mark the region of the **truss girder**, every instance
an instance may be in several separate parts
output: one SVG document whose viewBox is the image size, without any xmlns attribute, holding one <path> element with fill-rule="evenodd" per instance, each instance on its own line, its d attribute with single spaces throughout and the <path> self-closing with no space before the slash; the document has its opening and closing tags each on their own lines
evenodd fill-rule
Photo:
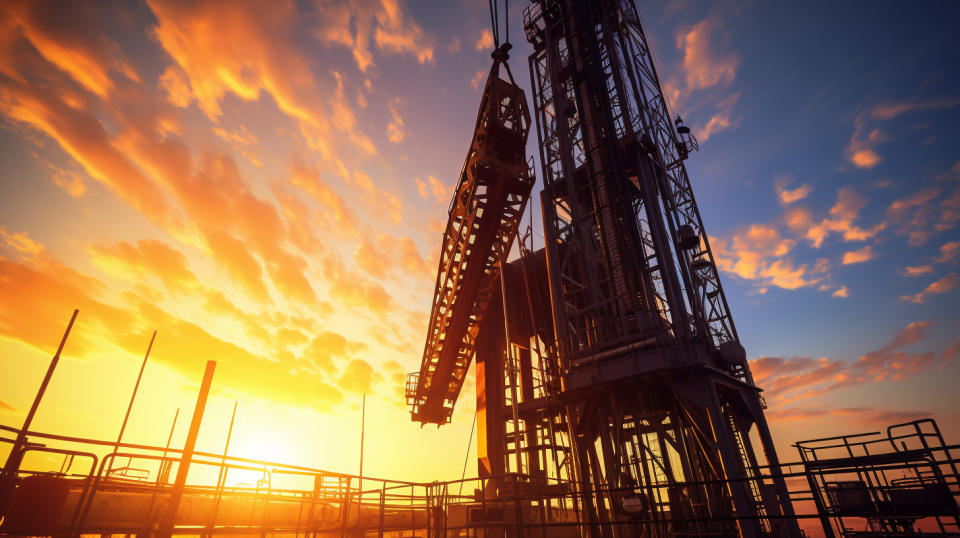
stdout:
<svg viewBox="0 0 960 538">
<path fill-rule="evenodd" d="M 525 95 L 518 86 L 499 77 L 499 68 L 495 64 L 485 84 L 473 138 L 450 206 L 448 222 L 444 233 L 434 295 L 420 371 L 408 379 L 407 398 L 414 422 L 443 424 L 449 421 L 473 356 L 479 330 L 489 303 L 498 292 L 498 279 L 502 254 L 508 252 L 516 234 L 534 179 L 531 166 L 525 159 L 525 147 L 530 121 Z"/>
</svg>

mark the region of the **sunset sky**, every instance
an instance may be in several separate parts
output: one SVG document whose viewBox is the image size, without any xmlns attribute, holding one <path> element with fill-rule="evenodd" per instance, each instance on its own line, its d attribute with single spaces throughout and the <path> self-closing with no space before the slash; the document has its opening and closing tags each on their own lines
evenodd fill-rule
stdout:
<svg viewBox="0 0 960 538">
<path fill-rule="evenodd" d="M 253 3 L 232 1 L 38 2 L 7 0 L 0 7 L 0 421 L 19 428 L 74 307 L 81 311 L 33 428 L 37 430 L 114 439 L 152 331 L 159 331 L 125 439 L 163 445 L 176 409 L 189 416 L 206 360 L 219 362 L 198 448 L 221 451 L 234 401 L 240 401 L 231 453 L 356 473 L 361 394 L 367 393 L 366 474 L 422 480 L 459 478 L 474 410 L 472 376 L 450 425 L 439 429 L 412 424 L 402 399 L 405 374 L 419 369 L 441 238 L 451 191 L 469 143 L 492 43 L 486 2 L 374 0 Z M 795 460 L 794 441 L 933 416 L 953 442 L 960 441 L 960 91 L 960 51 L 955 36 L 960 4 L 947 2 L 808 3 L 643 1 L 639 4 L 671 106 L 692 128 L 702 147 L 687 163 L 738 329 L 769 405 L 768 415 L 783 460 Z M 520 14 L 524 2 L 512 2 L 513 72 L 529 88 Z M 187 420 L 180 418 L 173 445 L 183 445 Z"/>
</svg>

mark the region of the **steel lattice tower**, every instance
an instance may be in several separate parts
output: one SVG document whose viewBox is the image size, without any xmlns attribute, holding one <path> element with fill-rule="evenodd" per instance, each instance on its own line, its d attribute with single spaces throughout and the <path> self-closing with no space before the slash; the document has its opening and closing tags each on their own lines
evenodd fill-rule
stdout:
<svg viewBox="0 0 960 538">
<path fill-rule="evenodd" d="M 592 521 L 624 520 L 640 512 L 675 521 L 674 532 L 739 532 L 745 536 L 798 533 L 796 527 L 783 524 L 777 516 L 793 514 L 782 478 L 763 479 L 750 435 L 754 430 L 774 475 L 780 466 L 763 413 L 763 407 L 730 313 L 683 161 L 697 145 L 688 130 L 670 116 L 634 0 L 539 0 L 524 12 L 525 34 L 535 49 L 529 60 L 544 188 L 541 197 L 555 347 L 552 352 L 561 387 L 553 399 L 563 404 L 562 422 L 569 434 L 574 469 L 571 478 L 583 486 L 582 518 Z M 612 526 L 604 532 L 632 536 L 630 527 Z M 697 519 L 741 518 L 701 525 Z M 526 447 L 528 461 L 536 457 L 536 447 Z M 663 484 L 687 483 L 663 490 Z"/>
</svg>

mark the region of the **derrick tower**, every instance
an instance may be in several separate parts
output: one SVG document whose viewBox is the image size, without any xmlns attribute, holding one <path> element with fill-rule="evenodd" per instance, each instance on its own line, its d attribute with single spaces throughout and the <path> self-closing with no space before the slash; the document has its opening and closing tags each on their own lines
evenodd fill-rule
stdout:
<svg viewBox="0 0 960 538">
<path fill-rule="evenodd" d="M 800 536 L 759 395 L 733 322 L 684 163 L 697 144 L 689 129 L 669 112 L 634 0 L 536 0 L 523 11 L 524 34 L 534 49 L 529 61 L 543 188 L 540 197 L 545 248 L 531 253 L 531 229 L 519 241 L 520 259 L 506 263 L 533 181 L 522 154 L 529 124 L 526 99 L 506 66 L 509 43 L 499 46 L 496 17 L 494 65 L 484 91 L 475 132 L 451 206 L 421 369 L 408 379 L 407 398 L 415 421 L 440 424 L 449 421 L 472 359 L 476 357 L 479 476 L 486 481 L 481 496 L 488 500 L 528 494 L 544 499 L 560 491 L 577 491 L 575 511 L 583 534 L 612 536 L 696 534 Z M 509 81 L 499 78 L 500 66 L 506 67 Z M 762 466 L 755 448 L 760 448 L 767 459 Z"/>
<path fill-rule="evenodd" d="M 535 49 L 529 60 L 544 188 L 541 197 L 556 354 L 578 482 L 594 489 L 622 490 L 603 499 L 583 494 L 585 515 L 601 520 L 616 519 L 629 511 L 629 505 L 659 507 L 662 516 L 690 521 L 734 514 L 744 536 L 797 531 L 782 527 L 777 516 L 793 514 L 782 478 L 762 479 L 750 434 L 753 429 L 771 467 L 779 465 L 763 412 L 763 405 L 733 323 L 683 160 L 698 146 L 689 129 L 671 117 L 634 0 L 538 0 L 524 11 L 524 33 Z M 650 484 L 687 482 L 683 487 L 649 489 Z"/>
</svg>

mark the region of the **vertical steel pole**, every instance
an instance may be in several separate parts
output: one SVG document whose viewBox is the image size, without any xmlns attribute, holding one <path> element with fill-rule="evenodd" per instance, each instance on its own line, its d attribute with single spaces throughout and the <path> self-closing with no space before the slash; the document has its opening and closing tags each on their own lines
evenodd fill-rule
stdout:
<svg viewBox="0 0 960 538">
<path fill-rule="evenodd" d="M 178 419 L 180 408 L 177 408 L 175 414 L 164 450 L 161 462 L 161 469 L 167 469 L 165 472 L 158 472 L 158 485 L 161 481 L 165 482 L 168 476 L 168 463 L 166 459 Z"/>
<path fill-rule="evenodd" d="M 362 496 L 363 492 L 362 488 L 363 472 L 364 440 L 365 428 L 365 394 L 364 392 L 362 402 L 361 434 L 360 445 L 360 464 L 358 484 L 358 511 L 362 500 Z"/>
<path fill-rule="evenodd" d="M 18 434 L 5 463 L 0 479 L 0 515 L 5 513 L 7 502 L 15 484 L 15 478 L 22 459 L 22 452 L 26 446 L 28 432 L 34 417 L 60 359 L 61 354 L 79 312 L 76 308 L 72 314 L 67 327 L 55 354 L 50 363 L 21 429 Z"/>
<path fill-rule="evenodd" d="M 166 482 L 167 476 L 167 456 L 169 448 L 179 415 L 179 408 L 177 408 L 163 453 L 160 465 L 158 469 L 156 482 L 157 486 Z M 148 524 L 144 533 L 147 537 L 153 529 L 152 525 L 154 509 L 156 501 L 157 493 L 160 487 L 152 488 L 151 499 L 147 514 Z"/>
<path fill-rule="evenodd" d="M 212 536 L 212 529 L 213 529 L 222 497 L 226 479 L 226 460 L 232 436 L 238 402 L 235 401 L 226 439 L 225 446 L 222 457 L 216 485 L 216 490 L 215 501 L 207 531 L 207 536 Z"/>
<path fill-rule="evenodd" d="M 522 472 L 521 437 L 518 411 L 517 374 L 514 366 L 512 350 L 512 342 L 510 337 L 508 307 L 506 296 L 505 277 L 507 264 L 508 248 L 505 244 L 501 253 L 500 266 L 500 278 L 501 298 L 503 310 L 506 361 L 511 381 L 511 406 L 514 429 L 515 457 L 516 471 L 518 477 Z"/>
<path fill-rule="evenodd" d="M 166 513 L 160 525 L 158 535 L 162 538 L 170 537 L 175 523 L 175 519 L 183 492 L 199 429 L 203 416 L 208 395 L 217 361 L 207 361 L 200 390 L 198 396 L 183 452 L 182 452 L 177 474 Z"/>
<path fill-rule="evenodd" d="M 145 367 L 154 343 L 157 332 L 154 331 L 149 342 L 147 350 L 143 359 L 133 391 L 115 444 L 114 449 L 115 454 L 119 450 L 121 441 L 135 400 Z M 128 461 L 128 468 L 130 463 Z"/>
</svg>

